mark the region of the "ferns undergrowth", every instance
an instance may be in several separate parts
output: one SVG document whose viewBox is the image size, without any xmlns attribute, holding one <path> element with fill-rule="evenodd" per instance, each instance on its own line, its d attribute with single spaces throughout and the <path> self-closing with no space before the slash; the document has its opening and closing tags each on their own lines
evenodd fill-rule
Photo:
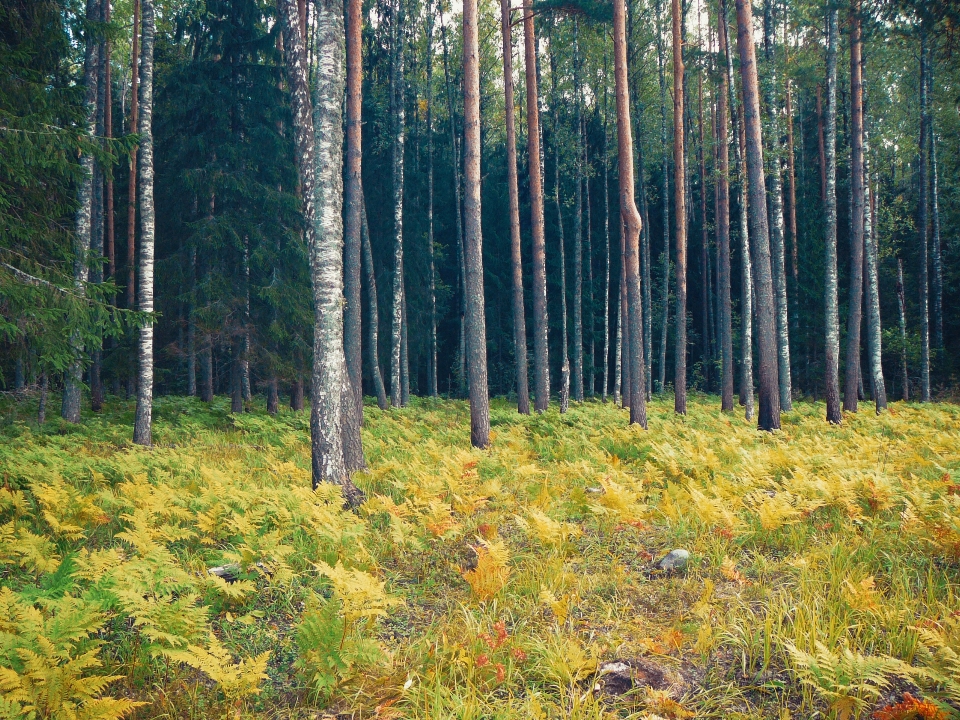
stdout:
<svg viewBox="0 0 960 720">
<path fill-rule="evenodd" d="M 492 449 L 470 450 L 468 408 L 464 402 L 417 400 L 406 410 L 367 409 L 363 438 L 370 470 L 355 478 L 369 498 L 358 514 L 343 511 L 336 487 L 311 492 L 307 413 L 229 415 L 225 400 L 158 399 L 152 450 L 130 444 L 132 406 L 121 402 L 76 426 L 51 421 L 41 428 L 27 420 L 30 404 L 0 403 L 0 718 L 303 717 L 519 718 L 694 717 L 710 718 L 865 717 L 886 705 L 882 717 L 953 717 L 960 698 L 960 408 L 895 404 L 880 418 L 865 410 L 836 428 L 823 422 L 823 406 L 798 402 L 776 435 L 762 434 L 740 417 L 721 415 L 715 398 L 697 397 L 684 418 L 666 400 L 651 403 L 649 432 L 627 427 L 625 411 L 595 402 L 523 418 L 506 401 L 492 404 Z M 644 660 L 662 668 L 670 688 L 635 690 L 617 698 L 597 691 L 603 662 Z M 667 576 L 654 570 L 656 559 L 677 546 L 693 555 L 685 573 Z"/>
</svg>

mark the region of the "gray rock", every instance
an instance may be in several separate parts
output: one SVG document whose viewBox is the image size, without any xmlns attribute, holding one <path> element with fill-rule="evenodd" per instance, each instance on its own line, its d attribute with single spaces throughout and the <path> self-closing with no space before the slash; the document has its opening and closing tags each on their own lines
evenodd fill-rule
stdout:
<svg viewBox="0 0 960 720">
<path fill-rule="evenodd" d="M 684 549 L 674 549 L 663 558 L 659 563 L 659 568 L 665 572 L 681 571 L 685 569 L 690 557 L 690 553 Z"/>
</svg>

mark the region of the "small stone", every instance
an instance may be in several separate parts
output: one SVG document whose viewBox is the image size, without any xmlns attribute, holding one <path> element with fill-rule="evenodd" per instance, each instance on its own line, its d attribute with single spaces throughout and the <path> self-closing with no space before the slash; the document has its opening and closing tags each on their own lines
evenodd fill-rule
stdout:
<svg viewBox="0 0 960 720">
<path fill-rule="evenodd" d="M 674 549 L 663 558 L 659 563 L 659 568 L 665 572 L 682 571 L 686 566 L 690 557 L 690 553 L 684 549 Z"/>
</svg>

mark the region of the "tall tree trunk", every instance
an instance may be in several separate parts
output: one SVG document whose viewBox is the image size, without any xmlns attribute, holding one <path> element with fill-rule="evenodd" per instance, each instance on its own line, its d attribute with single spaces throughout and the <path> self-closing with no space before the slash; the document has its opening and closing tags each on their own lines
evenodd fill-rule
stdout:
<svg viewBox="0 0 960 720">
<path fill-rule="evenodd" d="M 232 343 L 231 358 L 230 392 L 231 396 L 231 413 L 236 414 L 240 414 L 244 412 L 243 386 L 243 370 L 242 366 L 243 350 L 242 338 L 234 338 Z"/>
<path fill-rule="evenodd" d="M 361 188 L 361 211 L 362 215 L 361 232 L 364 270 L 367 283 L 368 317 L 368 348 L 370 368 L 379 409 L 384 410 L 389 407 L 389 400 L 385 390 L 379 359 L 379 344 L 378 340 L 379 326 L 378 300 L 376 282 L 376 277 L 364 199 Z"/>
<path fill-rule="evenodd" d="M 304 408 L 304 386 L 303 377 L 298 374 L 291 387 L 290 408 L 295 412 L 301 412 Z"/>
<path fill-rule="evenodd" d="M 536 39 L 532 1 L 525 0 L 523 8 L 526 104 L 527 120 L 528 177 L 530 191 L 533 278 L 533 295 L 534 395 L 535 410 L 540 414 L 548 408 L 549 398 L 548 320 L 545 255 L 544 208 L 540 136 L 540 120 L 536 63 Z"/>
<path fill-rule="evenodd" d="M 939 204 L 939 173 L 937 151 L 937 140 L 933 125 L 932 112 L 929 131 L 930 137 L 932 176 L 932 183 L 930 195 L 932 222 L 932 233 L 931 256 L 933 268 L 933 302 L 934 346 L 941 355 L 944 349 L 943 324 L 943 267 L 941 243 L 941 230 Z M 932 63 L 929 84 L 931 88 L 929 102 L 933 102 L 932 96 L 933 92 Z"/>
<path fill-rule="evenodd" d="M 733 50 L 729 30 L 726 1 L 720 0 L 720 30 L 721 52 L 726 56 L 726 76 L 730 101 L 729 106 L 734 136 L 735 164 L 738 178 L 740 211 L 739 216 L 739 225 L 741 260 L 741 380 L 739 396 L 740 404 L 744 406 L 746 420 L 754 417 L 753 360 L 752 352 L 753 318 L 753 274 L 750 247 L 750 234 L 748 218 L 749 202 L 748 198 L 749 184 L 743 154 L 743 135 L 737 112 L 736 87 L 733 69 Z"/>
<path fill-rule="evenodd" d="M 719 162 L 718 183 L 718 211 L 716 221 L 716 230 L 720 262 L 719 282 L 721 327 L 721 336 L 720 340 L 722 365 L 721 390 L 721 409 L 725 412 L 732 412 L 734 408 L 733 402 L 734 383 L 733 372 L 730 230 L 729 164 L 728 99 L 730 91 L 727 72 L 721 72 L 718 102 L 718 158 Z M 722 18 L 718 34 L 721 54 L 725 63 L 728 51 Z"/>
<path fill-rule="evenodd" d="M 467 360 L 471 417 L 471 442 L 474 447 L 485 448 L 489 443 L 490 424 L 487 373 L 481 227 L 481 187 L 480 164 L 481 156 L 479 54 L 477 19 L 477 0 L 465 0 L 463 7 L 464 126 L 464 165 L 465 189 L 464 206 L 465 230 L 464 239 L 467 299 L 466 330 Z"/>
<path fill-rule="evenodd" d="M 864 206 L 865 202 L 864 181 L 862 58 L 862 47 L 860 11 L 860 0 L 852 0 L 849 19 L 850 35 L 851 121 L 850 125 L 852 214 L 851 219 L 849 300 L 843 409 L 849 412 L 856 412 L 858 407 L 858 383 L 860 376 L 861 328 L 863 293 L 864 239 Z"/>
<path fill-rule="evenodd" d="M 518 404 L 518 413 L 530 415 L 527 368 L 526 328 L 522 278 L 521 243 L 520 234 L 516 147 L 515 112 L 514 105 L 510 0 L 501 0 L 501 32 L 502 30 L 507 154 L 507 165 L 511 242 L 514 342 Z"/>
<path fill-rule="evenodd" d="M 214 399 L 213 364 L 212 341 L 211 336 L 206 336 L 203 349 L 201 350 L 200 383 L 200 392 L 202 401 L 208 403 Z"/>
<path fill-rule="evenodd" d="M 674 203 L 676 258 L 675 265 L 676 283 L 675 375 L 674 380 L 675 402 L 675 413 L 686 414 L 687 389 L 686 384 L 686 352 L 687 340 L 686 325 L 687 230 L 684 108 L 685 95 L 684 88 L 684 73 L 682 33 L 683 17 L 681 10 L 681 0 L 672 0 L 674 127 Z"/>
<path fill-rule="evenodd" d="M 401 306 L 401 383 L 400 406 L 405 407 L 409 404 L 410 398 L 409 346 L 408 341 L 407 300 L 405 284 L 404 285 Z"/>
<path fill-rule="evenodd" d="M 343 7 L 337 0 L 317 2 L 318 69 L 314 103 L 310 99 L 305 47 L 301 33 L 296 0 L 279 0 L 284 36 L 284 53 L 293 114 L 296 156 L 302 192 L 315 312 L 311 405 L 312 480 L 314 488 L 325 481 L 341 484 L 347 504 L 356 504 L 363 495 L 350 481 L 344 462 L 342 428 L 342 400 L 346 370 L 343 346 L 342 215 L 342 107 L 344 88 L 344 42 Z"/>
<path fill-rule="evenodd" d="M 667 128 L 667 113 L 666 106 L 667 88 L 665 78 L 665 52 L 661 22 L 661 0 L 657 0 L 656 6 L 657 44 L 659 82 L 660 91 L 662 168 L 661 207 L 663 223 L 662 279 L 662 321 L 658 362 L 658 379 L 656 391 L 661 394 L 665 390 L 667 337 L 669 325 L 669 292 L 670 246 L 669 183 L 669 162 Z"/>
<path fill-rule="evenodd" d="M 76 228 L 74 243 L 74 277 L 75 293 L 81 297 L 85 295 L 85 286 L 89 278 L 88 257 L 91 248 L 94 174 L 94 156 L 85 153 L 81 158 L 82 177 L 78 194 L 78 207 L 75 220 Z M 75 423 L 80 421 L 82 384 L 82 360 L 83 346 L 78 333 L 73 331 L 70 340 L 73 358 L 65 374 L 61 414 L 67 421 Z M 85 32 L 84 77 L 84 102 L 88 135 L 93 138 L 95 131 L 98 89 L 99 43 L 89 24 Z M 99 0 L 86 0 L 86 16 L 91 24 L 97 21 L 99 13 Z"/>
<path fill-rule="evenodd" d="M 133 145 L 130 155 L 127 212 L 127 273 L 126 308 L 133 310 L 136 306 L 135 278 L 136 260 L 135 238 L 136 234 L 137 183 L 137 146 Z M 139 102 L 138 86 L 139 82 L 139 44 L 141 0 L 134 0 L 131 57 L 131 100 L 129 129 L 138 128 Z M 132 352 L 128 358 L 127 397 L 135 392 L 135 356 Z"/>
<path fill-rule="evenodd" d="M 647 428 L 645 364 L 643 354 L 643 321 L 639 258 L 639 239 L 642 223 L 635 201 L 633 162 L 632 126 L 630 118 L 630 107 L 626 33 L 626 13 L 625 0 L 613 0 L 614 15 L 613 32 L 617 118 L 620 207 L 623 232 L 623 265 L 625 269 L 628 306 L 628 354 L 630 369 L 630 423 Z"/>
<path fill-rule="evenodd" d="M 434 11 L 431 0 L 427 8 L 427 46 L 426 69 L 427 98 L 426 117 L 427 148 L 428 160 L 427 176 L 428 194 L 427 222 L 429 271 L 430 342 L 428 364 L 428 395 L 434 398 L 438 396 L 438 376 L 437 363 L 438 357 L 437 334 L 436 279 L 434 236 L 434 148 L 433 125 L 433 43 Z"/>
<path fill-rule="evenodd" d="M 89 270 L 90 282 L 94 284 L 103 284 L 103 265 L 100 259 L 104 254 L 105 227 L 104 216 L 104 172 L 100 162 L 95 161 L 93 169 L 93 190 L 91 228 L 91 259 L 95 259 Z M 105 41 L 102 37 L 97 44 L 97 87 L 95 121 L 95 138 L 102 138 L 104 134 L 105 104 L 106 100 L 105 65 Z M 102 409 L 104 391 L 102 381 L 102 332 L 100 342 L 90 350 L 91 364 L 89 370 L 89 378 L 92 412 L 99 413 Z M 110 0 L 100 0 L 97 16 L 97 22 L 103 22 L 105 18 L 105 7 Z"/>
<path fill-rule="evenodd" d="M 637 123 L 638 131 L 637 154 L 638 185 L 642 226 L 640 235 L 641 251 L 642 296 L 643 300 L 643 328 L 645 371 L 644 373 L 646 382 L 645 393 L 646 401 L 650 401 L 652 394 L 652 282 L 649 212 L 645 187 L 645 166 L 642 148 L 642 141 L 639 137 L 640 123 Z"/>
<path fill-rule="evenodd" d="M 240 363 L 241 379 L 241 393 L 244 403 L 252 398 L 251 387 L 250 360 L 251 352 L 251 341 L 250 330 L 251 326 L 250 277 L 250 267 L 249 238 L 245 237 L 243 251 L 243 267 L 244 289 L 245 296 L 244 307 Z"/>
<path fill-rule="evenodd" d="M 713 356 L 711 344 L 712 338 L 712 315 L 710 302 L 711 284 L 711 275 L 709 261 L 709 243 L 707 213 L 707 180 L 704 137 L 702 72 L 698 72 L 698 110 L 697 121 L 698 141 L 697 154 L 700 185 L 700 211 L 701 233 L 700 262 L 701 277 L 700 281 L 701 299 L 703 356 L 703 366 L 705 382 L 710 387 L 711 368 Z"/>
<path fill-rule="evenodd" d="M 822 105 L 822 88 L 818 83 L 817 87 L 816 108 L 818 127 L 818 153 L 819 163 L 821 184 L 820 182 L 821 201 L 826 203 L 827 193 L 827 171 L 825 141 L 825 122 L 824 111 Z M 829 41 L 829 25 L 828 27 L 828 43 Z"/>
<path fill-rule="evenodd" d="M 763 154 L 756 59 L 753 32 L 752 8 L 748 0 L 736 0 L 738 35 L 744 114 L 744 131 L 746 142 L 746 163 L 750 193 L 749 206 L 750 234 L 754 240 L 753 247 L 756 283 L 759 362 L 759 399 L 758 428 L 768 431 L 780 429 L 780 393 L 778 377 L 777 321 L 771 265 L 771 257 L 766 207 Z"/>
<path fill-rule="evenodd" d="M 589 160 L 589 146 L 587 130 L 587 122 L 584 117 L 581 122 L 582 146 L 582 159 L 584 170 L 584 205 L 586 214 L 584 235 L 585 245 L 585 267 L 586 271 L 585 286 L 586 290 L 585 309 L 586 317 L 585 336 L 585 344 L 589 349 L 586 355 L 584 372 L 585 378 L 585 391 L 587 396 L 592 398 L 595 393 L 596 367 L 595 346 L 595 319 L 594 300 L 592 222 L 590 186 L 591 168 Z"/>
<path fill-rule="evenodd" d="M 838 300 L 836 167 L 836 95 L 837 73 L 838 12 L 828 1 L 827 14 L 827 37 L 826 76 L 827 94 L 823 139 L 823 165 L 825 177 L 825 345 L 825 375 L 826 419 L 831 423 L 838 424 L 842 422 L 839 389 L 839 323 Z"/>
<path fill-rule="evenodd" d="M 920 185 L 920 194 L 919 223 L 921 255 L 920 283 L 921 301 L 921 402 L 931 401 L 930 372 L 929 275 L 929 236 L 930 232 L 929 211 L 930 202 L 929 197 L 930 181 L 929 158 L 930 138 L 929 79 L 931 60 L 929 37 L 925 19 L 921 19 L 920 27 L 921 43 L 921 107 L 919 171 Z"/>
<path fill-rule="evenodd" d="M 780 409 L 784 412 L 792 410 L 792 385 L 789 334 L 789 311 L 787 295 L 784 231 L 783 202 L 780 156 L 780 127 L 776 93 L 777 84 L 775 46 L 775 25 L 773 15 L 773 0 L 764 0 L 764 47 L 767 70 L 765 80 L 765 104 L 770 133 L 768 138 L 769 154 L 768 163 L 770 222 L 770 237 L 776 320 Z"/>
<path fill-rule="evenodd" d="M 549 41 L 551 71 L 551 96 L 553 127 L 553 137 L 555 160 L 554 171 L 554 200 L 557 214 L 558 240 L 560 263 L 561 327 L 561 371 L 560 394 L 560 412 L 564 414 L 568 410 L 570 372 L 568 350 L 568 317 L 566 271 L 565 242 L 562 208 L 560 193 L 560 175 L 559 118 L 558 108 L 560 100 L 557 84 L 556 56 L 551 34 Z"/>
<path fill-rule="evenodd" d="M 887 400 L 882 365 L 882 337 L 879 294 L 878 257 L 876 226 L 876 196 L 869 169 L 869 145 L 867 103 L 864 99 L 864 178 L 866 190 L 869 194 L 864 206 L 865 275 L 866 297 L 868 366 L 870 371 L 872 392 L 877 414 L 887 408 Z"/>
<path fill-rule="evenodd" d="M 903 276 L 903 266 L 902 259 L 897 257 L 897 281 L 896 290 L 898 299 L 899 319 L 899 325 L 901 345 L 901 373 L 902 399 L 909 402 L 910 396 L 910 390 L 907 357 L 906 317 L 905 310 L 905 298 Z"/>
<path fill-rule="evenodd" d="M 362 202 L 362 5 L 361 0 L 346 0 L 346 171 L 344 175 L 344 292 L 346 301 L 344 311 L 344 351 L 348 384 L 344 385 L 343 416 L 343 445 L 346 470 L 352 472 L 366 467 L 360 432 L 363 418 L 362 368 L 361 210 Z"/>
<path fill-rule="evenodd" d="M 789 203 L 789 228 L 791 240 L 791 274 L 793 281 L 793 291 L 791 295 L 791 302 L 794 332 L 799 331 L 799 304 L 798 249 L 799 243 L 797 221 L 797 203 L 795 158 L 793 125 L 791 80 L 787 79 L 786 85 L 785 106 L 787 122 L 787 154 Z"/>
<path fill-rule="evenodd" d="M 39 388 L 38 412 L 37 417 L 38 425 L 41 426 L 46 422 L 46 412 L 48 389 L 48 375 L 44 370 L 40 375 L 38 382 Z"/>
<path fill-rule="evenodd" d="M 605 257 L 604 302 L 604 321 L 603 374 L 602 401 L 607 402 L 609 384 L 610 324 L 610 283 L 611 261 L 610 253 L 609 204 L 609 162 L 608 101 L 607 56 L 604 51 L 603 129 L 604 139 L 603 143 L 604 203 L 604 247 Z M 615 402 L 619 401 L 619 393 L 615 392 Z M 619 387 L 619 382 L 615 376 L 615 382 Z M 617 355 L 619 360 L 619 349 Z"/>
<path fill-rule="evenodd" d="M 140 177 L 139 198 L 141 233 L 139 310 L 144 313 L 154 313 L 154 246 L 155 232 L 153 143 L 152 128 L 153 90 L 153 61 L 155 30 L 154 0 L 142 0 L 143 17 L 140 98 L 140 112 L 138 126 L 140 145 L 138 156 L 138 168 Z M 140 328 L 138 351 L 138 374 L 136 411 L 133 438 L 134 443 L 148 446 L 152 444 L 152 410 L 154 363 L 153 350 L 153 325 L 152 320 Z"/>
<path fill-rule="evenodd" d="M 190 297 L 188 305 L 187 332 L 187 392 L 190 397 L 195 397 L 197 393 L 196 350 L 196 322 L 195 317 L 196 309 L 195 305 L 197 266 L 197 246 L 192 245 L 189 252 L 190 282 Z"/>
<path fill-rule="evenodd" d="M 584 402 L 583 307 L 583 181 L 584 183 L 582 136 L 582 111 L 580 77 L 579 20 L 574 16 L 573 41 L 574 104 L 576 109 L 575 176 L 575 213 L 574 236 L 574 256 L 573 260 L 574 272 L 573 323 L 573 397 L 578 402 Z"/>
<path fill-rule="evenodd" d="M 393 202 L 394 256 L 392 285 L 391 340 L 391 402 L 396 407 L 404 407 L 402 388 L 402 348 L 404 279 L 403 262 L 403 220 L 405 105 L 403 36 L 404 9 L 403 0 L 396 0 L 391 19 L 391 72 L 390 76 L 391 116 L 393 127 L 392 163 L 393 173 Z"/>
<path fill-rule="evenodd" d="M 115 218 L 114 183 L 111 175 L 106 181 L 106 237 L 106 254 L 108 265 L 108 279 L 114 279 L 116 273 L 115 250 Z M 104 73 L 102 80 L 105 86 L 104 127 L 104 136 L 109 141 L 113 136 L 112 107 L 111 58 L 111 41 L 108 36 L 104 44 Z M 108 24 L 111 20 L 110 0 L 104 0 L 104 19 Z"/>
<path fill-rule="evenodd" d="M 278 379 L 274 376 L 269 379 L 267 387 L 267 395 L 266 408 L 269 415 L 276 415 L 278 412 L 279 399 L 278 386 Z"/>
</svg>

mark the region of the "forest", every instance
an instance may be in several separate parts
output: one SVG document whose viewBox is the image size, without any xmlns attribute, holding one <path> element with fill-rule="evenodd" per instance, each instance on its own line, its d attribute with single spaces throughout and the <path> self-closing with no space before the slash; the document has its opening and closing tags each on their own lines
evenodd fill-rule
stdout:
<svg viewBox="0 0 960 720">
<path fill-rule="evenodd" d="M 819 718 L 896 720 L 960 718 L 960 61 L 960 6 L 949 0 L 167 0 L 0 0 L 0 718 Z"/>
</svg>

